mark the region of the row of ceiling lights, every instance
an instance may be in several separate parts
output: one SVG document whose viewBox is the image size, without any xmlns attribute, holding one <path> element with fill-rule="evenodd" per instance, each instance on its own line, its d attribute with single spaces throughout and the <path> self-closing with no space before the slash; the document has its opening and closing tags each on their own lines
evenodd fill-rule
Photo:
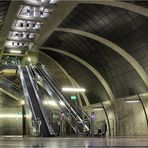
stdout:
<svg viewBox="0 0 148 148">
<path fill-rule="evenodd" d="M 27 51 L 29 50 L 29 46 L 33 43 L 39 34 L 39 30 L 40 30 L 44 23 L 46 18 L 50 15 L 54 8 L 50 6 L 55 6 L 56 1 L 54 0 L 25 0 L 22 2 L 24 2 L 20 7 L 18 13 L 14 22 L 11 27 L 8 37 L 5 43 L 5 53 L 14 53 L 23 54 Z"/>
</svg>

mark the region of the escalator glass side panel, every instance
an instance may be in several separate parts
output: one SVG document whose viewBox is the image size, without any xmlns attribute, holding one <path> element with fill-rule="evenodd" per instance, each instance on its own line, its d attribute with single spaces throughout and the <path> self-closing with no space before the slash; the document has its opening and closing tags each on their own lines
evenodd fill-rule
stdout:
<svg viewBox="0 0 148 148">
<path fill-rule="evenodd" d="M 48 128 L 45 122 L 45 120 L 43 116 L 43 114 L 41 110 L 35 94 L 33 87 L 28 74 L 26 69 L 25 68 L 22 70 L 24 78 L 27 88 L 28 94 L 29 94 L 29 98 L 26 99 L 30 99 L 29 102 L 31 102 L 32 110 L 33 110 L 35 115 L 36 121 L 39 121 L 40 119 L 41 123 L 41 130 L 40 128 L 42 136 L 46 137 L 51 136 L 49 132 Z"/>
<path fill-rule="evenodd" d="M 83 117 L 82 113 L 83 114 L 86 116 L 87 116 L 88 120 L 89 123 L 89 117 L 85 112 L 84 110 L 83 110 L 77 105 L 72 102 L 69 104 L 68 101 L 69 103 L 69 99 L 67 102 L 67 100 L 61 92 L 61 89 L 58 88 L 61 88 L 57 85 L 60 85 L 49 75 L 51 74 L 48 74 L 47 70 L 46 70 L 42 67 L 41 66 L 36 69 L 39 71 L 41 77 L 44 77 L 50 86 L 62 100 L 63 102 L 64 100 L 64 102 L 73 115 L 74 117 L 75 115 L 76 120 L 78 119 L 77 123 L 78 121 L 81 125 L 82 126 L 83 122 Z M 86 125 L 88 130 L 90 130 L 88 126 Z M 82 131 L 82 127 L 80 129 L 80 131 Z"/>
</svg>

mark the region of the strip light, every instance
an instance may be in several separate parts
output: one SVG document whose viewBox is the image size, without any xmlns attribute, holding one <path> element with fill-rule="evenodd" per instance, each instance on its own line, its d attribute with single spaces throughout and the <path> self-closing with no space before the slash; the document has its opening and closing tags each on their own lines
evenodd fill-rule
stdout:
<svg viewBox="0 0 148 148">
<path fill-rule="evenodd" d="M 0 118 L 22 118 L 22 114 L 0 114 Z"/>
<path fill-rule="evenodd" d="M 69 92 L 85 92 L 85 89 L 83 88 L 62 88 L 62 91 Z"/>
<path fill-rule="evenodd" d="M 99 108 L 95 108 L 92 110 L 98 111 L 103 110 L 103 107 L 97 107 Z"/>
<path fill-rule="evenodd" d="M 8 52 L 13 53 L 23 53 L 21 51 L 17 50 L 11 50 Z"/>
<path fill-rule="evenodd" d="M 141 101 L 137 100 L 125 100 L 125 102 L 130 103 L 137 103 Z"/>
</svg>

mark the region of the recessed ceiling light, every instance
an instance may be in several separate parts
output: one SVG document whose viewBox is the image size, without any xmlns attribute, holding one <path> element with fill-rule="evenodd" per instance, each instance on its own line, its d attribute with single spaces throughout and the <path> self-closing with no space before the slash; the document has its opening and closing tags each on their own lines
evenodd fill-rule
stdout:
<svg viewBox="0 0 148 148">
<path fill-rule="evenodd" d="M 62 88 L 62 91 L 69 92 L 85 92 L 85 89 L 83 88 L 64 88 L 66 87 Z"/>
<path fill-rule="evenodd" d="M 17 50 L 11 50 L 8 52 L 13 53 L 23 53 L 21 51 Z"/>
<path fill-rule="evenodd" d="M 125 100 L 125 102 L 130 103 L 137 103 L 141 101 L 137 100 Z"/>
</svg>

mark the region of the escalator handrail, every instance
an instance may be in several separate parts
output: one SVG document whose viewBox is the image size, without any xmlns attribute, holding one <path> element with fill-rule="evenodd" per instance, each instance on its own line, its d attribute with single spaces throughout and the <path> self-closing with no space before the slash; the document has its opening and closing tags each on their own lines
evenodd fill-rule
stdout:
<svg viewBox="0 0 148 148">
<path fill-rule="evenodd" d="M 46 72 L 46 74 L 51 76 L 54 80 L 54 82 L 55 80 L 58 86 L 59 84 L 59 88 L 62 88 L 62 85 L 56 80 L 58 79 L 54 79 L 56 78 L 51 74 L 52 73 L 48 71 L 45 66 L 41 65 L 42 67 Z M 83 112 L 87 117 L 87 118 L 91 119 L 90 118 L 81 106 L 78 105 L 78 106 Z"/>
<path fill-rule="evenodd" d="M 42 106 L 41 103 L 43 103 L 39 100 L 41 100 L 39 94 L 40 93 L 38 88 L 37 90 L 37 85 L 35 85 L 35 82 L 32 77 L 30 69 L 29 70 L 28 66 L 26 66 L 27 71 L 29 76 L 29 78 L 33 87 L 35 94 L 37 98 L 38 103 L 43 115 L 44 119 L 44 120 L 49 131 L 51 135 L 55 135 L 55 133 L 53 129 L 49 126 L 47 119 Z"/>
<path fill-rule="evenodd" d="M 11 86 L 12 88 L 15 88 L 17 91 L 22 92 L 22 90 L 14 83 L 13 82 L 3 77 L 1 75 L 0 78 L 1 80 L 3 80 L 5 83 L 2 84 L 6 84 L 7 86 Z M 10 83 L 11 85 L 9 85 Z M 7 85 L 8 84 L 8 85 Z"/>
<path fill-rule="evenodd" d="M 56 87 L 54 84 L 51 84 L 51 82 L 48 77 L 46 76 L 46 78 L 49 84 L 49 85 L 52 85 L 52 87 L 54 87 L 54 89 L 56 89 L 57 94 L 60 95 L 61 98 L 62 98 L 62 99 L 65 103 L 70 109 L 72 114 L 73 113 L 80 122 L 81 123 L 83 124 L 83 119 L 78 115 L 78 113 L 73 109 L 73 107 L 69 105 L 69 103 L 67 102 L 67 100 L 64 98 L 63 94 Z M 41 70 L 39 69 L 43 76 L 44 75 L 45 78 L 45 73 L 41 72 Z M 87 130 L 90 130 L 89 127 L 87 127 Z M 88 120 L 88 122 L 91 122 Z M 53 82 L 52 82 L 53 83 Z"/>
<path fill-rule="evenodd" d="M 47 82 L 45 82 L 45 79 L 42 78 L 40 77 L 40 78 L 38 77 L 42 84 L 43 83 L 43 86 L 42 86 L 43 88 L 46 89 L 46 91 L 48 92 L 48 90 L 49 88 L 47 87 L 48 84 L 47 84 Z M 61 99 L 60 96 L 57 95 L 60 100 L 60 101 L 64 101 Z M 35 72 L 36 75 L 39 76 L 38 72 Z M 70 111 L 68 107 L 65 108 L 68 110 L 69 113 Z M 59 106 L 62 106 L 58 102 Z M 52 91 L 53 91 L 52 87 L 50 89 L 52 89 Z M 76 118 L 73 116 L 74 118 Z M 44 80 L 44 81 L 43 80 Z M 43 86 L 44 86 L 44 87 Z"/>
<path fill-rule="evenodd" d="M 47 85 L 48 85 L 44 78 L 42 78 L 39 74 L 39 72 L 35 69 L 34 68 L 34 72 L 40 81 L 42 81 L 43 84 L 44 82 L 44 89 L 47 89 L 46 86 Z M 69 121 L 67 116 L 65 116 L 67 121 L 76 133 L 77 131 L 74 126 L 69 122 L 71 121 Z M 72 114 L 71 115 L 75 121 L 77 121 L 76 117 Z M 70 112 L 71 112 L 67 106 L 65 106 L 69 113 Z M 57 93 L 58 98 L 62 101 L 63 101 L 58 94 Z M 52 89 L 52 88 L 53 87 L 49 88 Z M 47 90 L 45 91 L 49 92 Z"/>
<path fill-rule="evenodd" d="M 59 86 L 60 87 L 61 87 L 60 83 L 56 80 L 52 74 L 44 67 L 46 66 L 41 65 L 41 66 L 43 70 L 46 74 L 48 77 L 49 79 L 49 76 L 53 76 L 51 77 L 56 81 Z M 84 110 L 85 109 L 81 109 L 83 108 L 78 105 L 77 107 L 80 108 L 80 109 L 83 113 L 86 117 L 87 116 L 88 119 L 90 119 L 90 118 Z M 50 80 L 54 83 L 51 79 Z M 49 73 L 50 73 L 50 74 L 49 75 Z M 57 89 L 58 89 L 58 88 L 57 87 Z M 61 93 L 61 92 L 60 91 L 60 93 Z M 63 95 L 63 94 L 62 93 L 62 95 Z"/>
<path fill-rule="evenodd" d="M 60 98 L 64 98 L 61 100 L 64 101 L 67 106 L 72 110 L 72 114 L 73 112 L 77 117 L 77 114 L 73 108 L 73 106 L 72 108 L 64 97 L 62 93 L 55 87 L 57 86 L 53 86 L 54 84 L 50 84 L 51 82 L 46 75 L 46 79 L 48 80 L 49 85 L 52 85 L 54 88 L 55 89 L 57 90 L 55 90 L 60 97 Z M 78 115 L 80 122 L 82 120 Z M 44 77 L 45 77 L 45 76 L 44 75 Z M 53 83 L 54 82 L 52 82 L 52 83 Z"/>
<path fill-rule="evenodd" d="M 48 95 L 49 93 L 49 92 L 46 82 L 45 84 L 42 78 L 41 78 L 35 69 L 31 67 L 31 69 L 33 72 L 38 78 L 39 81 L 40 79 L 41 84 L 39 83 L 40 86 L 47 91 Z M 54 113 L 53 112 L 49 107 L 48 112 Z M 49 118 L 47 119 L 50 119 L 50 122 L 52 122 L 51 119 Z"/>
<path fill-rule="evenodd" d="M 39 75 L 39 73 L 36 69 L 32 67 L 32 69 L 34 73 L 37 77 L 40 82 L 41 82 L 40 86 L 47 91 L 47 92 L 50 96 L 49 91 L 50 91 L 47 83 L 45 79 Z M 75 128 L 70 122 L 68 118 L 69 118 L 69 117 L 65 115 L 66 121 L 69 123 L 73 130 L 77 133 L 77 129 L 75 129 Z M 72 113 L 71 117 L 72 115 L 73 119 L 75 119 L 76 122 L 76 119 L 74 115 Z M 57 98 L 58 97 L 61 102 L 62 100 L 57 94 Z M 57 100 L 58 104 L 58 107 L 59 105 L 61 110 L 61 106 Z M 65 106 L 68 111 L 69 112 L 70 112 L 69 108 L 68 108 Z M 50 89 L 52 89 L 52 92 L 53 90 L 51 86 Z M 63 108 L 62 109 L 63 111 Z"/>
<path fill-rule="evenodd" d="M 20 74 L 21 83 L 24 91 L 25 101 L 30 107 L 32 114 L 33 119 L 35 122 L 37 118 L 34 111 L 33 106 L 30 100 L 31 100 L 30 97 L 27 87 L 24 76 L 23 71 L 20 65 L 18 65 L 18 69 Z"/>
</svg>

